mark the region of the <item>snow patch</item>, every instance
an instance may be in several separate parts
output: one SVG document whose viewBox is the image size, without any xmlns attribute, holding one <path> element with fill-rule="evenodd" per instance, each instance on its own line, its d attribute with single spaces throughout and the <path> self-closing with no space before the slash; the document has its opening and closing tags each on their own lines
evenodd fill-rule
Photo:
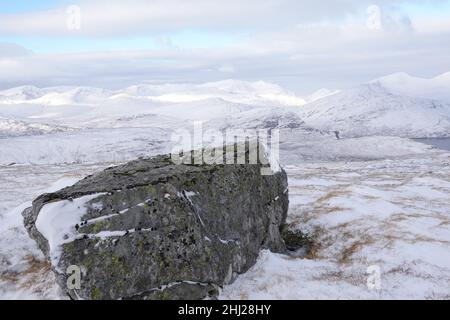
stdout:
<svg viewBox="0 0 450 320">
<path fill-rule="evenodd" d="M 36 228 L 48 242 L 49 248 L 49 253 L 52 265 L 58 270 L 58 265 L 62 249 L 62 245 L 74 241 L 79 235 L 75 228 L 76 225 L 81 223 L 82 218 L 87 212 L 87 205 L 93 200 L 105 194 L 103 192 L 98 194 L 90 195 L 70 200 L 65 200 L 49 203 L 43 206 L 40 211 L 36 223 Z"/>
</svg>

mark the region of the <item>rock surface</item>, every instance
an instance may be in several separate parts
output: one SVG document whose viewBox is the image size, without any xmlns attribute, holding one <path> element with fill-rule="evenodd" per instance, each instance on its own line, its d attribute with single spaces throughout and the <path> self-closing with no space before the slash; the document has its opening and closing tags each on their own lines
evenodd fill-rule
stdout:
<svg viewBox="0 0 450 320">
<path fill-rule="evenodd" d="M 261 249 L 269 249 L 275 252 L 284 252 L 286 248 L 279 231 L 285 223 L 288 207 L 288 189 L 286 173 L 282 170 L 268 176 L 261 175 L 261 165 L 174 165 L 169 156 L 158 156 L 150 159 L 140 159 L 121 166 L 111 168 L 82 180 L 73 186 L 38 197 L 30 208 L 23 212 L 25 225 L 30 235 L 48 258 L 62 288 L 74 299 L 199 299 L 216 297 L 219 288 L 231 282 L 254 265 Z M 80 289 L 68 289 L 67 282 L 69 275 L 66 271 L 69 266 L 80 266 L 82 277 Z"/>
</svg>

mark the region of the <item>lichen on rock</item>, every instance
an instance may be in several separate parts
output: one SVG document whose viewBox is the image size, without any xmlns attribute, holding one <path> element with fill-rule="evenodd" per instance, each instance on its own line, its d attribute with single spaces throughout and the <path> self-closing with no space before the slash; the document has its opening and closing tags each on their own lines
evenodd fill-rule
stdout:
<svg viewBox="0 0 450 320">
<path fill-rule="evenodd" d="M 255 264 L 260 250 L 269 249 L 275 252 L 285 252 L 286 248 L 279 232 L 285 223 L 288 207 L 287 177 L 283 169 L 269 176 L 261 175 L 261 164 L 225 165 L 175 165 L 168 154 L 147 159 L 139 159 L 117 167 L 110 168 L 82 180 L 72 186 L 50 194 L 41 195 L 33 203 L 33 207 L 24 211 L 24 222 L 29 233 L 49 260 L 62 288 L 74 299 L 194 299 L 213 298 L 218 294 L 219 288 L 231 282 Z M 72 290 L 67 287 L 67 268 L 74 265 L 82 270 L 81 288 Z"/>
</svg>

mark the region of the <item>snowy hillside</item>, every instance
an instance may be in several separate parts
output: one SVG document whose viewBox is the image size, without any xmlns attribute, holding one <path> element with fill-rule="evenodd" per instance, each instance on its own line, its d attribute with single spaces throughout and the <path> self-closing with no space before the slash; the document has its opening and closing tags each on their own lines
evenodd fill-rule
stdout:
<svg viewBox="0 0 450 320">
<path fill-rule="evenodd" d="M 65 105 L 81 104 L 86 105 L 96 105 L 113 100 L 142 100 L 175 103 L 190 102 L 217 98 L 236 103 L 259 105 L 265 105 L 269 103 L 280 106 L 288 105 L 297 106 L 306 103 L 304 99 L 289 92 L 277 85 L 261 81 L 251 82 L 232 80 L 221 81 L 202 84 L 164 84 L 156 85 L 146 84 L 136 85 L 116 91 L 89 87 L 53 87 L 41 89 L 33 86 L 24 86 L 2 91 L 0 91 L 0 104 L 24 104 Z M 321 91 L 317 94 L 327 94 L 327 91 Z"/>
<path fill-rule="evenodd" d="M 341 137 L 356 137 L 376 135 L 410 137 L 408 138 L 425 137 L 450 137 L 450 104 L 436 100 L 407 96 L 395 93 L 384 87 L 379 83 L 370 83 L 348 90 L 340 92 L 318 100 L 301 107 L 300 116 L 307 125 L 317 129 L 329 131 L 339 131 Z"/>
<path fill-rule="evenodd" d="M 19 137 L 4 139 L 0 139 L 0 167 L 11 163 L 22 164 L 58 164 L 81 163 L 125 162 L 139 157 L 170 152 L 170 131 L 157 128 L 122 128 L 112 129 L 95 129 L 70 132 L 56 133 L 51 135 Z"/>
<path fill-rule="evenodd" d="M 243 112 L 231 114 L 230 116 L 223 118 L 217 118 L 207 122 L 207 127 L 223 130 L 228 128 L 237 129 L 271 129 L 275 128 L 284 129 L 294 129 L 304 127 L 304 123 L 296 113 L 282 108 L 255 108 Z"/>
<path fill-rule="evenodd" d="M 450 205 L 450 178 L 449 153 L 441 154 L 424 149 L 424 153 L 388 160 L 353 162 L 336 162 L 297 163 L 288 167 L 290 204 L 288 220 L 292 228 L 300 230 L 314 239 L 315 245 L 307 257 L 288 257 L 266 251 L 261 253 L 257 264 L 247 273 L 241 276 L 231 285 L 224 288 L 221 299 L 416 299 L 450 299 L 450 218 L 448 209 Z M 381 271 L 381 286 L 378 291 L 367 288 L 368 266 L 378 266 Z M 356 152 L 362 144 L 365 151 L 380 141 L 361 141 L 347 149 Z M 383 157 L 383 150 L 378 150 L 376 155 Z M 392 152 L 400 146 L 392 143 Z M 297 149 L 291 149 L 293 155 Z"/>
<path fill-rule="evenodd" d="M 178 84 L 156 85 L 142 85 L 130 87 L 124 90 L 127 94 L 141 96 L 153 97 L 158 100 L 168 102 L 189 102 L 209 99 L 210 98 L 218 98 L 232 102 L 239 103 L 257 105 L 266 105 L 269 103 L 280 106 L 290 105 L 295 106 L 304 104 L 305 100 L 275 84 L 269 83 L 263 81 L 251 82 L 235 80 L 225 80 L 221 81 L 202 84 Z"/>
<path fill-rule="evenodd" d="M 318 100 L 335 94 L 341 92 L 338 90 L 330 90 L 323 88 L 317 91 L 305 98 L 306 102 L 308 103 L 313 102 Z"/>
<path fill-rule="evenodd" d="M 297 257 L 262 252 L 255 266 L 231 285 L 223 288 L 220 299 L 407 299 L 448 298 L 450 278 L 448 212 L 450 188 L 449 173 L 449 153 L 430 150 L 427 146 L 401 138 L 379 137 L 336 140 L 328 136 L 316 137 L 295 136 L 289 132 L 281 146 L 282 162 L 289 175 L 290 208 L 288 220 L 292 227 L 300 230 L 313 239 L 317 245 L 309 256 Z M 123 130 L 100 130 L 95 140 L 92 135 L 59 135 L 58 148 L 49 150 L 46 137 L 26 137 L 0 140 L 0 150 L 7 150 L 6 157 L 19 157 L 29 155 L 40 163 L 0 166 L 0 181 L 3 187 L 0 199 L 0 299 L 67 299 L 59 289 L 54 276 L 45 262 L 45 258 L 27 234 L 20 214 L 38 195 L 70 185 L 87 175 L 127 159 L 123 154 L 136 157 L 141 150 L 150 154 L 164 152 L 164 141 L 150 141 L 152 130 L 142 135 L 134 129 L 125 134 Z M 378 264 L 382 271 L 382 290 L 369 290 L 366 285 L 368 265 Z M 71 151 L 76 151 L 75 141 L 80 148 L 78 155 L 79 163 L 62 163 L 72 159 Z M 116 159 L 110 150 L 117 150 L 120 157 Z M 166 136 L 168 132 L 159 132 L 157 136 Z M 56 159 L 62 150 L 67 152 Z M 350 159 L 363 159 L 356 163 Z"/>
<path fill-rule="evenodd" d="M 40 89 L 32 86 L 26 86 L 0 91 L 0 112 L 7 121 L 1 118 L 1 136 L 11 136 L 50 133 L 65 127 L 76 128 L 99 128 L 152 127 L 168 129 L 187 126 L 194 121 L 204 121 L 220 130 L 227 127 L 258 128 L 272 127 L 285 128 L 295 128 L 302 127 L 332 133 L 338 130 L 340 137 L 356 137 L 377 135 L 415 138 L 420 137 L 450 137 L 450 101 L 450 72 L 433 79 L 414 78 L 406 74 L 394 74 L 348 90 L 336 91 L 321 89 L 309 96 L 301 97 L 287 91 L 277 85 L 261 81 L 253 82 L 230 80 L 200 84 L 142 84 L 118 90 L 110 90 L 87 87 L 56 87 Z"/>
<path fill-rule="evenodd" d="M 84 129 L 115 128 L 177 128 L 192 125 L 192 121 L 210 121 L 214 119 L 224 119 L 233 118 L 233 122 L 240 118 L 242 122 L 246 122 L 245 117 L 249 117 L 249 122 L 258 122 L 258 114 L 265 114 L 260 123 L 270 121 L 272 109 L 275 119 L 287 111 L 283 108 L 296 108 L 307 101 L 276 85 L 260 81 L 252 82 L 228 80 L 203 84 L 142 84 L 115 91 L 88 87 L 63 87 L 39 88 L 27 86 L 0 91 L 0 114 L 9 120 L 7 125 L 4 119 L 0 130 L 3 136 L 15 136 L 53 132 L 49 126 Z M 328 95 L 330 91 L 322 90 L 313 97 Z M 296 118 L 295 122 L 302 122 Z M 288 118 L 296 115 L 290 114 Z M 40 132 L 36 129 L 40 126 Z"/>
<path fill-rule="evenodd" d="M 373 80 L 372 83 L 377 83 L 389 90 L 395 93 L 413 97 L 425 98 L 450 102 L 450 71 L 434 78 L 428 79 L 410 76 L 408 73 L 398 73 L 377 79 Z"/>
<path fill-rule="evenodd" d="M 40 135 L 61 132 L 70 130 L 69 128 L 61 126 L 51 125 L 40 123 L 33 123 L 4 118 L 0 117 L 0 138 L 22 136 L 27 136 Z"/>
<path fill-rule="evenodd" d="M 42 90 L 34 86 L 23 86 L 19 87 L 6 90 L 0 92 L 0 102 L 5 103 L 11 103 L 36 99 L 40 97 L 44 94 Z"/>
<path fill-rule="evenodd" d="M 0 194 L 0 298 L 64 299 L 44 258 L 26 232 L 20 213 L 32 200 L 45 191 L 58 189 L 101 169 L 140 157 L 171 152 L 171 133 L 176 129 L 192 130 L 194 121 L 203 121 L 206 129 L 263 129 L 280 128 L 280 161 L 289 175 L 290 202 L 289 224 L 314 240 L 315 248 L 307 257 L 294 257 L 262 252 L 257 264 L 246 274 L 241 276 L 230 286 L 224 288 L 220 297 L 237 299 L 248 298 L 280 299 L 317 298 L 445 298 L 449 296 L 450 253 L 449 248 L 448 210 L 450 197 L 449 164 L 450 154 L 401 137 L 450 136 L 450 107 L 444 102 L 400 92 L 386 79 L 339 92 L 324 89 L 305 97 L 299 97 L 284 90 L 278 86 L 263 82 L 224 81 L 204 84 L 139 85 L 116 91 L 84 87 L 61 87 L 41 89 L 29 86 L 0 91 L 0 182 L 3 188 Z M 367 263 L 379 265 L 383 273 L 383 291 L 369 291 L 366 286 Z M 337 139 L 334 131 L 339 131 L 341 139 Z"/>
</svg>

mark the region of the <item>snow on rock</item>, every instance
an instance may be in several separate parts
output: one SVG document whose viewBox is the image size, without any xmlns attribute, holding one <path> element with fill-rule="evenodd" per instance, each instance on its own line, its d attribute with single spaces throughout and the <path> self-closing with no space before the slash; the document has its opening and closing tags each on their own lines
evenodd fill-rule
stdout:
<svg viewBox="0 0 450 320">
<path fill-rule="evenodd" d="M 262 82 L 223 81 L 205 84 L 176 84 L 140 85 L 114 91 L 93 88 L 59 87 L 41 89 L 30 86 L 5 90 L 0 92 L 0 231 L 0 299 L 56 299 L 64 297 L 57 287 L 50 268 L 22 225 L 21 211 L 30 205 L 29 201 L 45 191 L 53 192 L 95 171 L 139 157 L 168 152 L 170 135 L 173 129 L 192 127 L 192 120 L 206 120 L 206 127 L 220 130 L 228 128 L 281 128 L 280 161 L 288 170 L 291 207 L 289 221 L 292 226 L 311 236 L 317 245 L 307 258 L 283 256 L 264 251 L 255 266 L 233 284 L 224 288 L 221 298 L 257 299 L 416 298 L 450 298 L 449 233 L 450 155 L 401 137 L 445 137 L 450 135 L 448 95 L 449 73 L 430 79 L 414 78 L 405 74 L 396 74 L 353 89 L 338 92 L 321 90 L 309 97 L 299 97 L 275 85 Z M 366 268 L 371 265 L 379 265 L 382 272 L 381 290 L 368 290 Z M 60 180 L 49 190 L 50 182 Z M 66 132 L 67 127 L 81 130 Z"/>
<path fill-rule="evenodd" d="M 12 181 L 4 180 L 8 176 L 4 169 L 0 169 L 0 180 L 4 189 L 0 198 L 1 203 L 7 202 L 15 208 L 6 212 L 0 205 L 0 299 L 59 299 L 64 298 L 56 284 L 56 279 L 50 271 L 50 266 L 45 262 L 45 258 L 40 252 L 35 244 L 29 237 L 23 225 L 23 219 L 21 215 L 24 209 L 31 206 L 31 199 L 42 192 L 51 192 L 73 184 L 80 179 L 81 175 L 77 177 L 65 176 L 56 169 L 51 173 L 57 176 L 55 183 L 49 183 L 50 178 L 49 173 L 38 172 L 37 167 L 33 172 L 36 177 L 36 181 L 30 185 L 30 178 L 22 185 L 18 176 L 19 172 L 28 172 L 29 168 L 9 167 L 9 171 L 16 172 Z M 19 205 L 17 204 L 26 200 L 26 202 Z M 7 200 L 10 194 L 11 199 Z"/>
<path fill-rule="evenodd" d="M 261 176 L 262 164 L 242 166 L 206 166 L 174 165 L 169 154 L 146 159 L 139 159 L 117 167 L 113 167 L 86 178 L 71 187 L 38 197 L 33 203 L 33 207 L 23 212 L 26 229 L 42 250 L 48 256 L 64 290 L 74 299 L 124 299 L 128 298 L 155 299 L 197 299 L 216 296 L 215 287 L 227 284 L 238 275 L 248 270 L 255 262 L 261 249 L 270 249 L 276 252 L 285 252 L 285 247 L 279 231 L 285 220 L 288 206 L 287 177 L 283 170 L 269 176 Z M 67 275 L 64 271 L 71 265 L 78 265 L 86 275 L 81 288 L 74 290 L 66 285 Z M 163 292 L 159 288 L 172 282 L 182 282 L 186 284 Z M 187 286 L 186 281 L 202 282 L 202 286 Z M 82 197 L 93 192 L 107 192 Z M 213 241 L 204 241 L 205 235 Z"/>
<path fill-rule="evenodd" d="M 36 228 L 48 242 L 50 259 L 53 267 L 57 269 L 62 249 L 62 245 L 74 241 L 79 236 L 75 226 L 82 224 L 82 218 L 87 212 L 87 204 L 94 205 L 94 200 L 105 194 L 100 193 L 69 200 L 65 200 L 48 203 L 41 208 L 36 223 Z"/>
</svg>

